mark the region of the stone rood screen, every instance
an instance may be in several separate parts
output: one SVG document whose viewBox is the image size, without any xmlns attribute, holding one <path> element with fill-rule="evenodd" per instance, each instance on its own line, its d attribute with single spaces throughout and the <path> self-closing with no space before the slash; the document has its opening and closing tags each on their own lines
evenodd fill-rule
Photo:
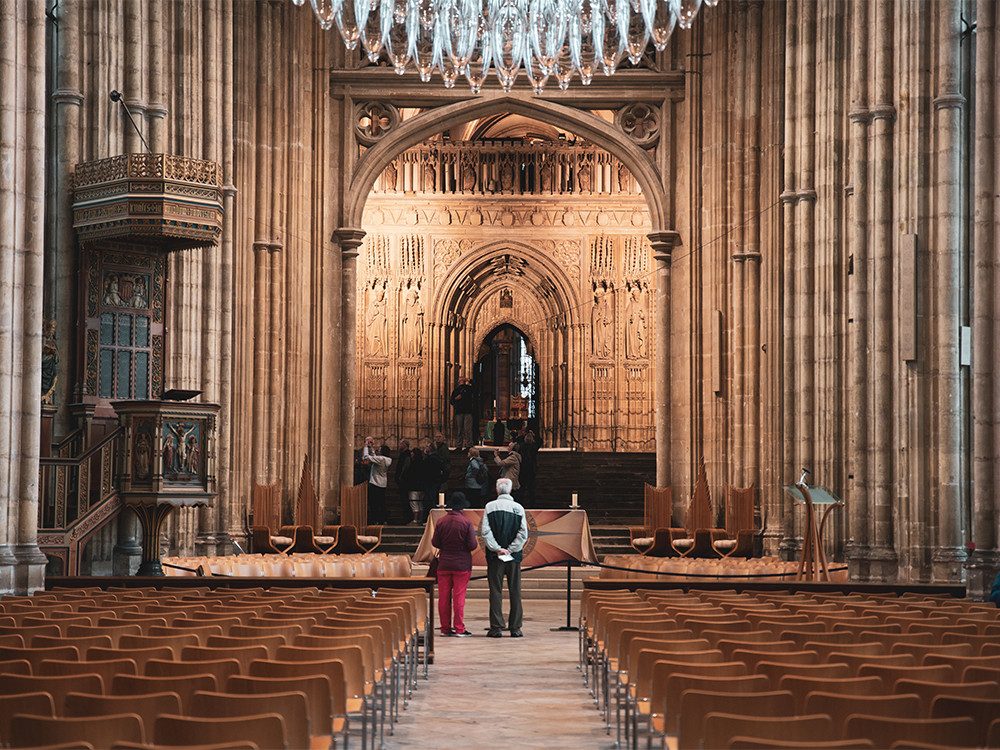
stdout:
<svg viewBox="0 0 1000 750">
<path fill-rule="evenodd" d="M 639 195 L 641 190 L 627 167 L 609 152 L 592 145 L 566 142 L 533 143 L 517 140 L 430 143 L 405 151 L 387 166 L 373 187 L 373 193 L 411 193 L 487 195 L 605 195 L 616 194 Z"/>
</svg>

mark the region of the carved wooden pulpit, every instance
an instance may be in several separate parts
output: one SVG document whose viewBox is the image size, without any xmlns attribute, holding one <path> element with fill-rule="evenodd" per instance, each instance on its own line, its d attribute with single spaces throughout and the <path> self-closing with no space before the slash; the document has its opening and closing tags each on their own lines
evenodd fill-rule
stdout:
<svg viewBox="0 0 1000 750">
<path fill-rule="evenodd" d="M 216 497 L 215 455 L 216 425 L 219 406 L 215 404 L 174 401 L 113 401 L 112 406 L 118 415 L 124 432 L 119 485 L 123 503 L 136 513 L 142 526 L 142 558 L 137 575 L 164 576 L 160 560 L 160 532 L 164 521 L 176 507 L 210 506 Z"/>
</svg>

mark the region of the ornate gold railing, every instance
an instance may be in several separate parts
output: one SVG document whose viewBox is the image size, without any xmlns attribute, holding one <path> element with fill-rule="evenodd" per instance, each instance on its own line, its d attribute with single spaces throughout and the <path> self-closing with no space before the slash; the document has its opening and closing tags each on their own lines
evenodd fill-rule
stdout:
<svg viewBox="0 0 1000 750">
<path fill-rule="evenodd" d="M 169 154 L 133 153 L 77 164 L 73 177 L 73 187 L 78 188 L 113 181 L 131 178 L 142 179 L 153 178 L 213 186 L 221 188 L 222 184 L 221 166 L 216 162 L 196 159 Z"/>
<path fill-rule="evenodd" d="M 118 457 L 121 453 L 122 428 L 118 428 L 78 457 L 44 457 L 40 459 L 40 495 L 38 524 L 40 533 L 65 530 L 100 505 L 117 494 L 116 478 Z"/>
</svg>

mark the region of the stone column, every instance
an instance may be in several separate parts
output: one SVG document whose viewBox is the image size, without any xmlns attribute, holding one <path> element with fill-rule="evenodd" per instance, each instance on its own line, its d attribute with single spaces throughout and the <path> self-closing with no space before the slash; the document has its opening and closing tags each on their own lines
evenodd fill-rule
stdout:
<svg viewBox="0 0 1000 750">
<path fill-rule="evenodd" d="M 1000 264 L 997 257 L 997 244 L 1000 240 L 1000 215 L 996 210 L 996 196 L 1000 194 L 1000 158 L 1000 112 L 997 108 L 1000 66 L 997 62 L 997 4 L 987 2 L 977 6 L 976 28 L 975 115 L 975 160 L 973 178 L 973 268 L 973 290 L 972 457 L 972 539 L 977 546 L 967 565 L 967 590 L 972 598 L 985 599 L 1000 565 L 997 532 L 998 514 L 997 493 L 1000 488 L 1000 392 L 996 383 L 997 374 L 1000 370 L 1000 348 L 996 344 L 1000 331 Z"/>
<path fill-rule="evenodd" d="M 871 435 L 869 405 L 869 333 L 868 282 L 869 274 L 868 217 L 870 194 L 868 185 L 870 116 L 868 91 L 869 61 L 869 30 L 868 3 L 855 2 L 851 7 L 851 98 L 849 144 L 850 194 L 846 203 L 851 221 L 848 231 L 848 251 L 852 260 L 852 271 L 848 278 L 848 420 L 848 485 L 847 504 L 849 537 L 845 550 L 851 580 L 866 580 L 869 574 L 868 563 L 870 517 L 869 512 L 870 495 L 869 476 Z"/>
<path fill-rule="evenodd" d="M 45 148 L 45 6 L 39 3 L 27 3 L 21 28 L 26 29 L 23 125 L 20 134 L 23 139 L 24 181 L 23 206 L 23 235 L 18 249 L 23 267 L 21 295 L 14 295 L 21 303 L 21 375 L 19 400 L 20 406 L 19 433 L 12 433 L 19 444 L 18 488 L 9 497 L 18 497 L 18 537 L 14 552 L 16 559 L 15 592 L 25 594 L 44 588 L 44 571 L 47 559 L 37 546 L 39 491 L 39 455 L 41 428 L 41 380 L 44 262 Z"/>
<path fill-rule="evenodd" d="M 655 367 L 654 389 L 656 464 L 656 487 L 667 487 L 671 484 L 670 406 L 670 266 L 673 249 L 681 245 L 680 235 L 674 231 L 661 231 L 648 234 L 653 253 L 656 272 L 655 342 L 659 367 Z"/>
<path fill-rule="evenodd" d="M 898 574 L 898 561 L 894 543 L 893 495 L 896 484 L 894 452 L 896 389 L 894 375 L 894 269 L 893 260 L 894 178 L 893 135 L 896 112 L 893 102 L 893 70 L 894 50 L 893 0 L 879 0 L 876 9 L 874 60 L 876 60 L 874 102 L 871 107 L 872 155 L 871 180 L 873 201 L 871 235 L 872 268 L 871 333 L 872 368 L 871 379 L 873 413 L 870 421 L 872 462 L 870 506 L 874 509 L 868 552 L 871 579 L 877 581 L 893 581 Z"/>
<path fill-rule="evenodd" d="M 339 244 L 342 256 L 341 291 L 342 350 L 341 363 L 341 383 L 340 466 L 341 482 L 352 481 L 357 383 L 357 265 L 358 249 L 364 240 L 365 232 L 359 228 L 339 228 L 334 232 L 333 241 Z"/>
<path fill-rule="evenodd" d="M 933 127 L 937 149 L 935 156 L 937 182 L 933 190 L 937 216 L 935 233 L 934 264 L 936 268 L 931 285 L 935 325 L 931 355 L 932 367 L 936 374 L 936 438 L 937 454 L 934 498 L 938 516 L 938 527 L 931 563 L 933 581 L 958 582 L 962 577 L 962 564 L 966 558 L 963 536 L 963 496 L 965 488 L 962 449 L 964 428 L 964 397 L 959 364 L 959 338 L 961 325 L 963 214 L 962 167 L 964 161 L 963 110 L 967 102 L 961 92 L 960 71 L 961 3 L 956 0 L 940 0 L 934 22 L 938 35 L 936 72 L 939 91 L 934 99 Z"/>
</svg>

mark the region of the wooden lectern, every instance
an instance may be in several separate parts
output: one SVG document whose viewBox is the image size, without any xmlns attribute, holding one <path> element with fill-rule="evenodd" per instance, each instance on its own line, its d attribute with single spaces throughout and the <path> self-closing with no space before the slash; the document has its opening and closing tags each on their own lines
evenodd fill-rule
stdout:
<svg viewBox="0 0 1000 750">
<path fill-rule="evenodd" d="M 792 497 L 793 501 L 804 505 L 806 513 L 806 527 L 798 572 L 796 580 L 807 581 L 830 581 L 829 573 L 822 540 L 826 522 L 831 511 L 836 507 L 844 505 L 844 502 L 827 488 L 822 486 L 808 486 L 801 480 L 794 485 L 783 486 L 784 490 Z M 815 506 L 820 506 L 824 508 L 818 529 L 816 525 Z"/>
</svg>

